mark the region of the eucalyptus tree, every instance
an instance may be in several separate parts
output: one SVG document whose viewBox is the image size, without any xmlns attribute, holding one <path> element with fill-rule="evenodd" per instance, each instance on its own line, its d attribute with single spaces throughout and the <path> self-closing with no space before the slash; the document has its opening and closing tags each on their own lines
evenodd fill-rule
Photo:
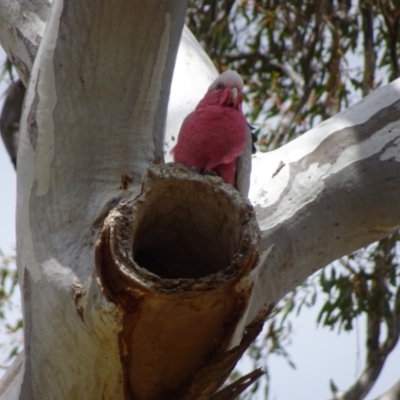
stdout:
<svg viewBox="0 0 400 400">
<path fill-rule="evenodd" d="M 164 130 L 173 69 L 186 10 L 185 2 L 102 1 L 89 3 L 55 1 L 51 7 L 44 1 L 25 2 L 0 0 L 0 41 L 27 88 L 21 123 L 18 156 L 17 264 L 23 297 L 25 348 L 1 382 L 0 399 L 37 398 L 229 399 L 233 398 L 263 373 L 257 369 L 223 389 L 219 389 L 242 354 L 257 335 L 274 305 L 316 270 L 353 251 L 397 231 L 400 224 L 398 144 L 400 129 L 399 95 L 400 83 L 396 81 L 372 92 L 368 97 L 276 150 L 254 157 L 250 203 L 217 177 L 202 176 L 179 165 L 165 165 L 179 125 L 216 72 L 188 32 L 181 37 L 181 65 L 187 74 L 175 72 L 176 92 L 172 86 L 167 134 Z"/>
</svg>

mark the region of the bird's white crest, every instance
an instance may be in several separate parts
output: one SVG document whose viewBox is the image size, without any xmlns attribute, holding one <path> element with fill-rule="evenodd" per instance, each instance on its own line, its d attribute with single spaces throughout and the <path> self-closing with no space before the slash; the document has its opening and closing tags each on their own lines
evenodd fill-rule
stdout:
<svg viewBox="0 0 400 400">
<path fill-rule="evenodd" d="M 216 87 L 219 83 L 223 83 L 224 85 L 225 86 L 233 88 L 233 87 L 237 88 L 240 93 L 243 89 L 243 85 L 244 86 L 243 80 L 237 72 L 230 70 L 224 72 L 213 82 L 209 88 L 209 90 L 213 89 L 217 88 Z"/>
</svg>

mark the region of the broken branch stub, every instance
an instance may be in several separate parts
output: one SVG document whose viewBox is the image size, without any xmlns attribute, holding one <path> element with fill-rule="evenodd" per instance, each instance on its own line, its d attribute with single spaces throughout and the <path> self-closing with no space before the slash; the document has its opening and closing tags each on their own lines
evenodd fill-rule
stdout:
<svg viewBox="0 0 400 400">
<path fill-rule="evenodd" d="M 119 306 L 123 315 L 119 337 L 121 360 L 124 367 L 125 390 L 128 398 L 141 399 L 189 398 L 196 395 L 194 389 L 203 395 L 211 389 L 217 391 L 222 376 L 226 376 L 239 358 L 232 357 L 232 363 L 221 362 L 232 348 L 231 340 L 236 330 L 241 329 L 245 333 L 247 327 L 237 328 L 247 308 L 255 274 L 249 274 L 257 266 L 260 235 L 252 206 L 233 188 L 218 177 L 200 175 L 176 164 L 151 165 L 145 175 L 140 193 L 136 193 L 133 199 L 120 204 L 111 211 L 106 219 L 97 247 L 97 261 L 100 285 L 107 298 Z M 200 382 L 193 384 L 203 371 L 210 369 L 216 361 L 225 370 L 218 373 L 218 385 L 211 385 L 208 377 L 205 389 Z M 263 319 L 257 324 L 262 326 Z"/>
</svg>

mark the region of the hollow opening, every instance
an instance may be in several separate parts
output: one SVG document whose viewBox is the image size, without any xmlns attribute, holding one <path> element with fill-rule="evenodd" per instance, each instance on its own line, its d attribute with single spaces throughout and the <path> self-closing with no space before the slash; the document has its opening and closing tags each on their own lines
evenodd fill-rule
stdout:
<svg viewBox="0 0 400 400">
<path fill-rule="evenodd" d="M 134 235 L 133 248 L 134 260 L 141 267 L 165 279 L 175 279 L 179 278 L 196 279 L 224 270 L 231 264 L 232 259 L 240 244 L 241 230 L 240 215 L 237 207 L 230 200 L 226 193 L 197 181 L 160 181 L 151 191 L 146 194 L 146 201 L 137 207 L 137 222 Z"/>
</svg>

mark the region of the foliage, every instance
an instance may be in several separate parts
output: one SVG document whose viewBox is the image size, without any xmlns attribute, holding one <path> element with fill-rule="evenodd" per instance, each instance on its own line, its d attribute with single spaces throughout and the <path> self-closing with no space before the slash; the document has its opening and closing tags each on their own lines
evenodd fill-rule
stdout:
<svg viewBox="0 0 400 400">
<path fill-rule="evenodd" d="M 5 255 L 0 249 L 0 333 L 3 333 L 1 346 L 4 350 L 1 356 L 2 361 L 8 364 L 7 360 L 9 360 L 18 354 L 21 349 L 21 331 L 22 325 L 21 312 L 18 301 L 16 301 L 15 296 L 19 296 L 18 290 L 18 277 L 15 262 L 15 257 Z"/>
<path fill-rule="evenodd" d="M 377 323 L 386 322 L 390 326 L 393 316 L 396 294 L 400 282 L 399 253 L 399 235 L 395 234 L 363 250 L 357 252 L 341 260 L 340 264 L 344 267 L 340 270 L 334 267 L 330 267 L 330 274 L 325 269 L 320 275 L 320 286 L 328 298 L 319 314 L 318 321 L 332 328 L 336 326 L 342 327 L 346 330 L 353 330 L 353 321 L 363 313 L 368 314 L 370 318 L 375 318 Z"/>
<path fill-rule="evenodd" d="M 391 1 L 377 0 L 354 2 L 347 0 L 302 1 L 294 0 L 283 2 L 276 0 L 248 1 L 217 0 L 193 0 L 188 3 L 187 23 L 219 69 L 232 68 L 238 71 L 248 84 L 247 89 L 248 117 L 259 125 L 260 144 L 270 150 L 283 144 L 355 102 L 378 86 L 396 78 L 399 73 L 399 11 Z"/>
<path fill-rule="evenodd" d="M 18 280 L 18 276 L 16 266 L 16 260 L 14 255 L 6 255 L 0 248 L 0 331 L 1 337 L 0 348 L 2 351 L 0 358 L 5 368 L 10 360 L 18 354 L 21 349 L 22 325 L 21 311 L 19 299 Z M 0 70 L 0 81 L 14 82 L 16 78 L 16 73 L 10 60 L 7 58 Z M 4 96 L 6 92 L 0 98 Z"/>
<path fill-rule="evenodd" d="M 15 76 L 15 73 L 11 61 L 7 58 L 3 66 L 0 71 L 0 82 L 7 77 L 8 77 L 11 82 L 13 82 L 15 79 L 14 74 Z"/>
<path fill-rule="evenodd" d="M 386 0 L 301 0 L 291 0 L 283 2 L 276 0 L 190 0 L 186 22 L 219 69 L 235 69 L 243 76 L 246 83 L 247 116 L 256 127 L 261 150 L 273 150 L 357 101 L 379 86 L 399 77 L 400 49 L 400 9 L 396 1 Z M 399 336 L 400 300 L 398 253 L 400 235 L 396 234 L 341 260 L 319 273 L 318 283 L 315 275 L 281 302 L 268 322 L 264 334 L 248 353 L 254 363 L 266 366 L 268 355 L 278 353 L 290 360 L 286 347 L 290 342 L 291 327 L 288 315 L 294 312 L 300 313 L 303 306 L 314 306 L 317 293 L 325 299 L 317 321 L 324 327 L 352 330 L 354 320 L 362 315 L 367 315 L 367 354 L 366 369 L 372 365 L 381 368 L 387 356 L 396 344 Z M 386 339 L 381 339 L 380 331 L 387 331 Z"/>
</svg>

